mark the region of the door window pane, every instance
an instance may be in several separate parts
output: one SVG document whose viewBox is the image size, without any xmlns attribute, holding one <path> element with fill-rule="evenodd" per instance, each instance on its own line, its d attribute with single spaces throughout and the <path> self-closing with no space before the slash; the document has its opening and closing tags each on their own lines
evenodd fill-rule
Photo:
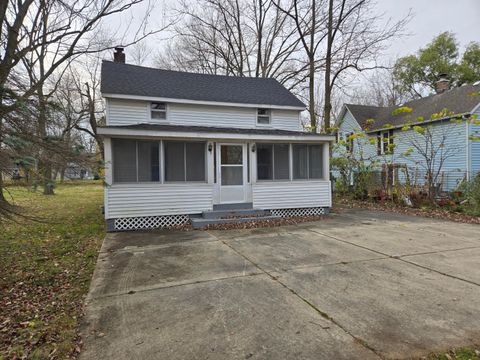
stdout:
<svg viewBox="0 0 480 360">
<path fill-rule="evenodd" d="M 185 181 L 185 142 L 180 142 L 169 141 L 164 143 L 165 157 L 165 181 Z"/>
<path fill-rule="evenodd" d="M 243 185 L 243 166 L 222 166 L 221 169 L 221 184 L 224 185 Z"/>
<path fill-rule="evenodd" d="M 242 164 L 243 162 L 242 150 L 242 146 L 228 145 L 222 145 L 221 148 L 221 164 Z"/>
<path fill-rule="evenodd" d="M 293 163 L 293 179 L 307 179 L 308 175 L 308 156 L 307 145 L 298 145 L 296 144 L 292 146 L 293 155 L 292 153 Z"/>
<path fill-rule="evenodd" d="M 186 149 L 186 181 L 205 181 L 205 143 L 200 143 L 188 142 L 185 143 Z"/>
<path fill-rule="evenodd" d="M 309 145 L 309 178 L 312 179 L 318 179 L 322 178 L 322 157 L 323 153 L 322 149 L 322 145 Z"/>
<path fill-rule="evenodd" d="M 289 179 L 289 144 L 274 144 L 274 179 L 276 180 Z"/>
<path fill-rule="evenodd" d="M 113 182 L 137 182 L 136 157 L 136 140 L 117 139 L 113 139 L 112 142 L 113 170 Z"/>
<path fill-rule="evenodd" d="M 258 180 L 273 180 L 273 145 L 269 144 L 257 144 L 257 176 Z"/>
<path fill-rule="evenodd" d="M 138 181 L 142 181 L 146 182 L 151 181 L 159 181 L 159 143 L 155 141 L 137 141 L 138 151 Z"/>
</svg>

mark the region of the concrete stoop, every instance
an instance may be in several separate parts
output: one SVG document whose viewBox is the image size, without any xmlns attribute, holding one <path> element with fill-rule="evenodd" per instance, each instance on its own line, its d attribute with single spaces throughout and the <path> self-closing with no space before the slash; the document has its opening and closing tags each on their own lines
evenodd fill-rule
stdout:
<svg viewBox="0 0 480 360">
<path fill-rule="evenodd" d="M 191 217 L 190 220 L 194 229 L 203 229 L 210 225 L 250 222 L 280 219 L 282 218 L 279 216 L 272 215 L 270 211 L 250 208 L 251 209 L 245 208 L 235 209 L 223 209 L 203 212 L 201 217 Z"/>
</svg>

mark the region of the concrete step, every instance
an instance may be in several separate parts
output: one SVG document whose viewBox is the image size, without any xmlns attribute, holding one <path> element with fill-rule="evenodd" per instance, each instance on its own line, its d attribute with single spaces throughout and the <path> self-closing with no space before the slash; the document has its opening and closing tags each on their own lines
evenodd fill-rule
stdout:
<svg viewBox="0 0 480 360">
<path fill-rule="evenodd" d="M 213 210 L 232 210 L 249 209 L 253 209 L 253 203 L 251 202 L 247 202 L 249 203 L 241 203 L 221 204 L 217 204 L 213 205 Z"/>
<path fill-rule="evenodd" d="M 261 216 L 247 217 L 249 216 L 244 217 L 230 218 L 225 219 L 219 218 L 208 219 L 202 218 L 191 218 L 190 220 L 193 228 L 198 229 L 203 229 L 209 225 L 218 224 L 228 224 L 235 223 L 250 222 L 281 219 L 282 218 L 278 216 L 271 215 L 267 216 Z"/>
<path fill-rule="evenodd" d="M 206 219 L 216 219 L 234 216 L 241 217 L 265 216 L 271 215 L 270 211 L 258 209 L 237 209 L 233 210 L 222 210 L 204 211 L 201 216 Z"/>
</svg>

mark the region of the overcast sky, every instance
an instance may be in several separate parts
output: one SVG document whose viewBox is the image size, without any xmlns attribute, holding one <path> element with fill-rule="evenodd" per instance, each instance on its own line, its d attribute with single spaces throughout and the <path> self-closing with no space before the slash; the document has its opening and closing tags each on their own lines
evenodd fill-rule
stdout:
<svg viewBox="0 0 480 360">
<path fill-rule="evenodd" d="M 475 41 L 480 42 L 480 0 L 379 0 L 377 5 L 379 12 L 385 13 L 385 17 L 397 19 L 406 15 L 411 8 L 414 16 L 408 25 L 407 29 L 412 35 L 408 37 L 392 43 L 391 48 L 386 56 L 387 58 L 394 58 L 416 52 L 419 48 L 424 46 L 431 41 L 433 37 L 444 31 L 450 31 L 456 34 L 458 40 L 463 48 L 470 42 Z"/>
<path fill-rule="evenodd" d="M 457 39 L 460 43 L 462 50 L 469 42 L 474 41 L 480 42 L 480 0 L 377 0 L 377 7 L 378 13 L 384 13 L 385 20 L 391 18 L 396 21 L 407 15 L 411 9 L 413 15 L 406 29 L 411 35 L 392 42 L 391 46 L 384 58 L 385 63 L 392 62 L 398 57 L 414 53 L 421 47 L 425 46 L 435 36 L 444 31 L 450 31 L 456 34 Z M 169 8 L 175 7 L 177 0 L 156 0 L 156 9 L 149 14 L 150 25 L 159 27 L 165 24 L 162 20 L 169 16 Z M 168 38 L 168 34 L 164 33 L 147 40 L 152 55 L 162 49 L 163 39 Z M 117 17 L 107 21 L 118 31 L 125 30 L 124 20 Z M 136 18 L 145 14 L 145 4 L 132 8 L 132 13 L 125 16 Z M 128 63 L 128 49 L 126 50 Z"/>
</svg>

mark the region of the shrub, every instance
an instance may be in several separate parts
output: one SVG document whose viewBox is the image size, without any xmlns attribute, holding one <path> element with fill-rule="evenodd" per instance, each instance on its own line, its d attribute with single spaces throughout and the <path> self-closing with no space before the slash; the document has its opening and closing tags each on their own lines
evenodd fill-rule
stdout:
<svg viewBox="0 0 480 360">
<path fill-rule="evenodd" d="M 458 202 L 465 205 L 465 212 L 469 214 L 474 215 L 480 216 L 480 172 L 472 180 L 468 181 L 463 181 L 453 193 L 453 198 Z"/>
</svg>

